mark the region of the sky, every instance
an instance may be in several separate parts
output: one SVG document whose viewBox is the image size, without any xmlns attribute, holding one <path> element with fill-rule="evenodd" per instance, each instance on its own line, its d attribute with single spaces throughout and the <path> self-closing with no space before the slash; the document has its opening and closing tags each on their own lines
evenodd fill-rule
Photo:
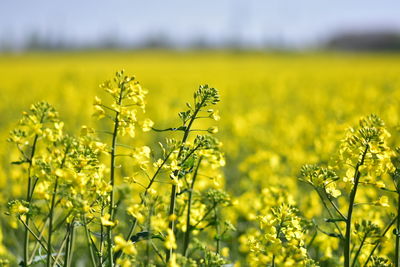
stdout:
<svg viewBox="0 0 400 267">
<path fill-rule="evenodd" d="M 0 0 L 0 43 L 20 47 L 34 34 L 53 40 L 61 40 L 65 42 L 80 45 L 96 44 L 107 39 L 126 44 L 138 44 L 150 37 L 169 40 L 180 47 L 201 40 L 217 45 L 228 41 L 235 40 L 250 46 L 260 46 L 266 43 L 294 46 L 312 45 L 325 40 L 337 32 L 353 30 L 361 31 L 387 29 L 400 31 L 400 0 L 203 0 L 199 1 L 181 0 L 107 0 L 70 0 L 66 1 L 54 0 Z"/>
</svg>

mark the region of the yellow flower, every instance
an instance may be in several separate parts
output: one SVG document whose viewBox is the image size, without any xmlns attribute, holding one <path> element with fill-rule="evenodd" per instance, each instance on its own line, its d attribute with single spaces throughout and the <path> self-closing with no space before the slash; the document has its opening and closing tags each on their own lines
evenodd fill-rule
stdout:
<svg viewBox="0 0 400 267">
<path fill-rule="evenodd" d="M 334 182 L 332 182 L 325 187 L 326 193 L 327 193 L 335 198 L 339 197 L 341 195 L 341 191 L 336 188 L 336 183 Z"/>
<path fill-rule="evenodd" d="M 214 134 L 218 133 L 218 127 L 214 126 L 210 127 L 206 130 L 209 132 L 209 133 Z"/>
<path fill-rule="evenodd" d="M 168 227 L 168 222 L 162 215 L 158 214 L 158 215 L 152 217 L 151 220 L 152 228 L 156 231 L 160 232 L 165 231 Z"/>
<path fill-rule="evenodd" d="M 125 259 L 127 258 L 123 259 L 119 258 L 116 263 L 119 265 L 117 266 L 126 267 L 131 267 L 132 265 L 129 259 Z"/>
<path fill-rule="evenodd" d="M 384 182 L 382 181 L 379 181 L 375 182 L 375 185 L 379 188 L 385 188 L 386 187 Z"/>
<path fill-rule="evenodd" d="M 344 182 L 353 182 L 354 178 L 354 171 L 355 173 L 354 169 L 350 168 L 348 169 L 347 169 L 345 177 L 343 179 Z"/>
<path fill-rule="evenodd" d="M 40 181 L 42 182 L 38 182 L 37 186 L 36 184 L 35 193 L 37 198 L 44 199 L 48 199 L 50 198 L 50 194 L 48 193 L 50 184 L 48 181 Z"/>
<path fill-rule="evenodd" d="M 173 159 L 170 164 L 170 167 L 172 171 L 179 170 L 180 168 L 178 165 L 178 161 L 175 159 Z"/>
<path fill-rule="evenodd" d="M 87 127 L 89 126 L 83 125 L 81 128 L 80 132 L 80 136 L 83 137 L 89 135 L 87 134 L 91 134 L 94 133 L 94 129 Z"/>
<path fill-rule="evenodd" d="M 164 161 L 162 159 L 158 159 L 157 161 L 153 163 L 153 166 L 156 168 L 160 168 Z"/>
<path fill-rule="evenodd" d="M 229 248 L 228 247 L 224 247 L 223 249 L 222 247 L 221 254 L 221 255 L 225 257 L 229 257 Z"/>
<path fill-rule="evenodd" d="M 156 196 L 157 192 L 155 189 L 150 188 L 149 190 L 148 188 L 148 194 L 151 196 Z"/>
<path fill-rule="evenodd" d="M 95 112 L 94 110 L 93 117 L 94 117 L 98 119 L 101 119 L 105 117 L 105 112 L 103 108 L 97 105 L 95 107 L 94 105 Z"/>
<path fill-rule="evenodd" d="M 135 247 L 133 243 L 131 241 L 127 241 L 120 235 L 118 235 L 114 237 L 115 246 L 114 250 L 117 251 L 122 250 L 125 254 L 130 255 L 136 255 L 137 252 Z"/>
<path fill-rule="evenodd" d="M 108 214 L 106 214 L 100 218 L 101 220 L 101 224 L 104 226 L 114 226 L 115 224 L 115 222 L 109 220 L 110 218 L 110 214 L 106 213 Z"/>
<path fill-rule="evenodd" d="M 179 266 L 181 265 L 177 264 L 176 259 L 176 255 L 174 252 L 171 256 L 171 257 L 167 265 L 167 267 L 181 267 Z"/>
<path fill-rule="evenodd" d="M 151 130 L 154 124 L 154 123 L 151 119 L 147 118 L 143 121 L 142 126 L 142 128 L 143 132 L 147 132 Z"/>
<path fill-rule="evenodd" d="M 10 210 L 11 214 L 21 215 L 29 212 L 29 208 L 25 207 L 20 201 L 16 201 L 10 206 Z"/>
<path fill-rule="evenodd" d="M 128 177 L 124 177 L 123 180 L 128 183 L 133 184 L 137 183 L 137 179 L 135 177 L 131 176 L 126 176 Z"/>
<path fill-rule="evenodd" d="M 65 173 L 62 169 L 56 169 L 55 173 L 54 174 L 58 177 L 63 177 Z"/>
<path fill-rule="evenodd" d="M 101 105 L 102 102 L 100 98 L 96 96 L 95 95 L 94 101 L 94 105 Z"/>
<path fill-rule="evenodd" d="M 183 184 L 182 180 L 178 179 L 179 178 L 172 173 L 170 176 L 172 183 L 172 184 L 176 186 L 176 189 L 179 194 L 181 188 L 183 185 Z"/>
<path fill-rule="evenodd" d="M 176 214 L 172 214 L 168 217 L 170 221 L 175 221 L 177 219 L 177 215 Z"/>
<path fill-rule="evenodd" d="M 128 214 L 129 214 L 137 219 L 136 220 L 140 223 L 143 223 L 145 220 L 145 218 L 141 212 L 141 206 L 138 204 L 134 204 L 130 206 L 127 209 Z"/>
<path fill-rule="evenodd" d="M 128 133 L 131 138 L 134 138 L 135 136 L 135 126 L 134 124 L 130 124 L 128 127 L 124 128 L 122 128 L 123 132 L 122 130 L 122 135 L 126 134 L 125 133 L 125 131 L 128 131 Z"/>
<path fill-rule="evenodd" d="M 391 206 L 389 204 L 389 200 L 387 196 L 382 196 L 378 199 L 380 200 L 375 201 L 374 204 L 378 206 L 387 207 Z"/>
<path fill-rule="evenodd" d="M 176 249 L 177 247 L 176 240 L 173 231 L 171 229 L 167 229 L 167 235 L 165 239 L 164 244 L 167 249 Z"/>
<path fill-rule="evenodd" d="M 218 111 L 214 111 L 211 116 L 212 119 L 216 121 L 219 121 L 220 119 L 219 111 L 217 110 Z"/>
</svg>

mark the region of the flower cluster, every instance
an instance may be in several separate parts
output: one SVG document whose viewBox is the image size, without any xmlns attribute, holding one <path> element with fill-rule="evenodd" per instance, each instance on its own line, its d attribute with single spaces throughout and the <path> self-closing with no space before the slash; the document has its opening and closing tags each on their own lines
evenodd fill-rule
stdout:
<svg viewBox="0 0 400 267">
<path fill-rule="evenodd" d="M 304 165 L 301 170 L 301 174 L 302 176 L 301 180 L 306 182 L 314 187 L 318 189 L 322 189 L 327 194 L 335 198 L 341 195 L 341 191 L 337 189 L 336 181 L 340 179 L 333 170 L 325 168 L 320 167 L 316 165 Z"/>
<path fill-rule="evenodd" d="M 270 265 L 275 266 L 292 266 L 296 265 L 307 266 L 315 266 L 314 261 L 308 256 L 304 241 L 304 232 L 302 222 L 298 216 L 295 208 L 283 202 L 281 205 L 272 208 L 265 214 L 261 215 L 256 219 L 259 223 L 259 229 L 250 235 L 248 241 L 250 252 L 248 256 L 249 260 L 250 266 Z"/>
<path fill-rule="evenodd" d="M 387 190 L 384 181 L 391 173 L 393 178 L 395 169 L 392 161 L 394 154 L 388 144 L 389 134 L 382 120 L 377 115 L 371 115 L 361 119 L 357 127 L 348 129 L 345 137 L 341 142 L 338 158 L 326 168 L 315 165 L 306 165 L 302 167 L 300 179 L 311 185 L 316 191 L 329 217 L 324 221 L 331 225 L 331 230 L 323 230 L 320 225 L 316 225 L 318 231 L 341 241 L 341 249 L 344 256 L 344 266 L 350 266 L 350 262 L 366 265 L 369 261 L 374 266 L 372 256 L 378 245 L 382 243 L 385 235 L 395 221 L 391 217 L 382 213 L 383 209 L 374 211 L 371 207 L 389 207 L 389 197 L 381 192 L 374 190 L 362 189 L 367 186 L 373 186 L 378 190 Z M 338 174 L 344 175 L 342 179 Z M 339 196 L 343 196 L 336 201 Z"/>
<path fill-rule="evenodd" d="M 388 145 L 388 139 L 391 135 L 387 130 L 383 121 L 376 115 L 373 114 L 363 118 L 359 121 L 359 125 L 355 128 L 351 127 L 347 129 L 346 137 L 342 142 L 339 151 L 339 159 L 342 165 L 348 165 L 344 179 L 345 182 L 354 182 L 355 169 L 358 168 L 365 182 L 373 181 L 375 179 L 386 173 L 394 172 L 394 167 L 391 160 L 394 154 Z"/>
<path fill-rule="evenodd" d="M 135 127 L 138 122 L 137 115 L 137 110 L 141 109 L 144 113 L 145 109 L 145 95 L 148 93 L 133 76 L 126 76 L 123 71 L 116 72 L 115 79 L 107 81 L 99 86 L 112 97 L 112 101 L 111 105 L 104 104 L 101 98 L 96 96 L 94 102 L 94 117 L 100 119 L 107 117 L 111 118 L 118 127 L 118 133 L 122 136 L 128 133 L 131 137 L 135 137 Z M 147 118 L 140 122 L 139 122 L 143 131 L 150 131 L 154 123 L 148 118 Z M 109 112 L 114 113 L 110 116 Z"/>
</svg>

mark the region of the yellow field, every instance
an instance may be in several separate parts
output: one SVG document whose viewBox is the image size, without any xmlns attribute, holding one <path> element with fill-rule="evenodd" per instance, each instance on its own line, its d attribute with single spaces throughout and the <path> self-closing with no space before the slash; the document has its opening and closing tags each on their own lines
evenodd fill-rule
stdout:
<svg viewBox="0 0 400 267">
<path fill-rule="evenodd" d="M 343 180 L 348 167 L 336 163 L 348 127 L 357 125 L 361 117 L 376 113 L 385 123 L 385 128 L 392 136 L 384 142 L 391 150 L 400 145 L 400 55 L 392 54 L 281 53 L 233 52 L 171 52 L 161 51 L 115 52 L 36 53 L 0 56 L 0 157 L 0 198 L 1 210 L 7 210 L 7 203 L 12 199 L 23 199 L 26 194 L 26 178 L 22 167 L 9 164 L 18 158 L 18 153 L 12 144 L 6 142 L 9 132 L 16 127 L 22 111 L 28 110 L 31 104 L 44 99 L 56 108 L 65 124 L 64 130 L 77 135 L 82 125 L 104 128 L 108 126 L 91 118 L 94 97 L 104 95 L 98 85 L 113 76 L 116 70 L 124 69 L 127 74 L 133 74 L 148 91 L 145 117 L 151 119 L 157 129 L 179 126 L 178 112 L 185 109 L 185 103 L 191 101 L 194 92 L 200 84 L 207 84 L 219 90 L 221 101 L 217 106 L 221 119 L 216 122 L 205 122 L 197 127 L 218 126 L 217 137 L 222 143 L 227 165 L 222 166 L 223 176 L 212 182 L 216 188 L 226 190 L 231 196 L 232 205 L 223 209 L 223 213 L 237 229 L 222 241 L 224 249 L 222 254 L 228 262 L 243 266 L 293 266 L 312 265 L 305 258 L 310 257 L 322 266 L 340 266 L 345 261 L 339 239 L 325 234 L 339 231 L 330 223 L 325 223 L 323 219 L 329 217 L 315 190 L 299 180 L 301 167 L 306 164 L 320 164 L 336 170 L 340 179 L 336 184 L 342 195 L 331 198 L 345 215 L 351 186 Z M 375 182 L 364 180 L 356 199 L 353 226 L 362 219 L 369 219 L 380 227 L 379 233 L 363 242 L 362 231 L 354 233 L 352 259 L 357 258 L 356 266 L 363 266 L 380 235 L 393 218 L 390 213 L 397 214 L 397 193 L 379 189 Z M 0 256 L 9 259 L 11 266 L 22 259 L 22 245 L 14 241 L 22 238 L 23 224 L 2 212 L 1 217 L 2 232 Z M 299 211 L 290 221 L 303 220 L 291 240 L 289 233 L 274 245 L 270 239 L 277 234 L 276 225 L 270 225 L 272 209 L 284 205 L 297 205 Z M 140 144 L 156 150 L 157 142 L 168 136 L 181 136 L 177 133 L 139 133 L 136 141 L 126 141 L 133 145 Z M 373 254 L 395 259 L 395 238 L 391 229 Z M 387 163 L 380 173 L 361 175 L 385 183 L 387 189 L 394 189 L 389 173 L 395 168 Z M 292 252 L 286 243 L 294 241 L 293 246 L 305 248 L 309 253 Z M 118 181 L 131 170 L 129 166 L 120 171 Z M 394 152 L 382 151 L 382 157 L 395 157 Z M 318 227 L 302 224 L 313 219 Z M 88 259 L 72 264 L 88 266 Z M 163 265 L 155 255 L 151 263 Z M 141 243 L 137 243 L 138 258 L 141 252 Z M 339 227 L 344 233 L 345 225 L 340 221 Z M 181 235 L 177 234 L 179 253 Z M 211 251 L 215 250 L 215 244 L 208 244 Z M 379 260 L 370 258 L 368 265 Z M 209 181 L 205 181 L 202 186 L 207 189 Z M 170 182 L 166 173 L 163 181 Z M 371 154 L 381 160 L 380 154 Z M 164 201 L 170 201 L 167 193 Z M 120 222 L 122 230 L 124 222 Z"/>
</svg>

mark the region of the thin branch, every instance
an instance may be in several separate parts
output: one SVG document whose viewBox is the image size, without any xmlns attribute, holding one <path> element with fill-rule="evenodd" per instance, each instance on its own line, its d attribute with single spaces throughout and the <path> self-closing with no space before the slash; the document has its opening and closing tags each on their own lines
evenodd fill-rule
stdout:
<svg viewBox="0 0 400 267">
<path fill-rule="evenodd" d="M 377 241 L 374 247 L 371 251 L 365 263 L 364 263 L 363 267 L 367 267 L 367 265 L 372 257 L 375 251 L 378 247 L 381 244 L 379 243 L 381 242 Z M 380 238 L 383 238 L 393 225 L 396 221 L 398 217 L 398 214 L 397 216 L 393 218 L 393 219 L 385 229 Z"/>
</svg>

